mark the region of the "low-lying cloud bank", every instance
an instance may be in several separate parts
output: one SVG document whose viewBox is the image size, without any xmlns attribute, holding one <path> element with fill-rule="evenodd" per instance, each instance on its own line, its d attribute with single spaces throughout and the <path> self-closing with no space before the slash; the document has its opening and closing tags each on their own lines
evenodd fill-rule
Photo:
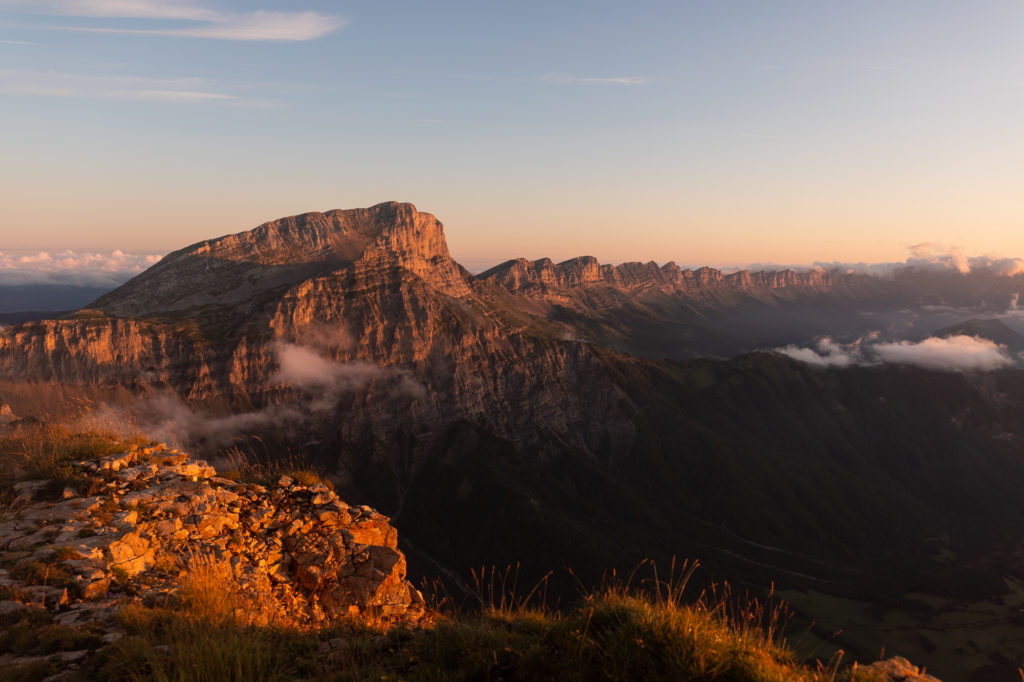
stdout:
<svg viewBox="0 0 1024 682">
<path fill-rule="evenodd" d="M 1007 354 L 1005 348 L 987 339 L 959 335 L 946 338 L 932 337 L 919 342 L 904 341 L 892 343 L 877 344 L 871 348 L 884 362 L 900 364 L 910 364 L 932 369 L 945 370 L 985 371 L 1013 365 L 1014 361 Z"/>
<path fill-rule="evenodd" d="M 883 277 L 893 276 L 900 271 L 911 269 L 938 272 L 958 272 L 962 274 L 981 274 L 993 276 L 1014 276 L 1024 273 L 1024 259 L 995 255 L 969 256 L 960 248 L 925 242 L 909 247 L 910 256 L 903 263 L 878 263 L 874 264 L 856 263 L 815 263 L 816 266 L 828 269 L 838 269 L 845 272 L 858 272 Z"/>
<path fill-rule="evenodd" d="M 155 254 L 145 254 L 127 253 L 120 250 L 109 252 L 83 252 L 70 250 L 52 253 L 45 251 L 31 253 L 0 251 L 0 285 L 64 285 L 98 287 L 116 287 L 158 262 L 162 256 Z"/>
<path fill-rule="evenodd" d="M 994 276 L 1014 276 L 1024 274 L 1024 259 L 991 254 L 978 256 L 968 256 L 963 249 L 926 242 L 909 247 L 909 256 L 903 262 L 884 262 L 876 263 L 832 261 L 818 261 L 810 265 L 783 265 L 772 263 L 755 263 L 739 268 L 724 268 L 728 271 L 742 270 L 757 271 L 768 271 L 788 269 L 803 271 L 815 269 L 848 274 L 862 274 L 883 278 L 891 278 L 899 274 L 911 271 L 939 273 L 952 273 Z"/>
<path fill-rule="evenodd" d="M 813 347 L 786 346 L 775 350 L 794 359 L 813 365 L 842 367 L 883 363 L 912 365 L 929 369 L 949 371 L 986 371 L 1007 367 L 1016 364 L 1005 348 L 987 339 L 962 335 L 944 338 L 932 337 L 920 341 L 878 342 L 876 334 L 848 344 L 840 344 L 827 337 L 818 340 Z"/>
<path fill-rule="evenodd" d="M 365 361 L 339 362 L 323 355 L 327 346 L 346 347 L 351 341 L 341 330 L 331 331 L 307 330 L 306 346 L 281 341 L 274 345 L 279 367 L 270 382 L 276 386 L 294 389 L 297 393 L 258 410 L 214 416 L 190 406 L 175 394 L 162 394 L 141 399 L 127 408 L 106 405 L 87 416 L 84 425 L 130 436 L 141 433 L 179 447 L 203 447 L 211 449 L 229 445 L 240 438 L 268 428 L 289 428 L 332 413 L 343 400 L 357 394 L 370 392 L 387 401 L 404 404 L 427 396 L 426 388 L 412 372 L 403 368 L 383 367 Z"/>
</svg>

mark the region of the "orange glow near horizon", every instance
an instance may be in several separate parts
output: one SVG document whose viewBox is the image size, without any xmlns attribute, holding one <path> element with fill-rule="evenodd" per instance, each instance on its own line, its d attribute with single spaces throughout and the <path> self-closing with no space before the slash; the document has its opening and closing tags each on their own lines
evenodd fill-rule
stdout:
<svg viewBox="0 0 1024 682">
<path fill-rule="evenodd" d="M 907 258 L 911 245 L 927 242 L 973 255 L 1017 256 L 1024 253 L 1024 221 L 1016 215 L 968 216 L 965 211 L 893 212 L 892 223 L 868 211 L 827 219 L 809 210 L 781 216 L 747 216 L 737 210 L 716 212 L 706 208 L 690 217 L 674 206 L 663 212 L 649 205 L 647 211 L 579 211 L 570 206 L 548 206 L 549 211 L 518 211 L 506 202 L 499 211 L 487 206 L 434 206 L 418 201 L 418 209 L 436 214 L 444 224 L 449 247 L 456 260 L 493 263 L 515 258 L 563 260 L 588 254 L 607 264 L 631 261 L 677 262 L 682 265 L 741 266 L 757 263 L 807 265 L 817 262 L 899 262 Z M 239 207 L 225 203 L 152 205 L 140 198 L 121 203 L 120 210 L 112 213 L 101 201 L 49 206 L 22 216 L 8 213 L 4 222 L 12 227 L 0 245 L 0 251 L 60 250 L 123 251 L 138 253 L 165 253 L 199 241 L 253 228 L 263 222 L 306 211 L 371 205 L 379 200 L 299 208 L 264 199 Z M 828 230 L 818 227 L 829 221 Z"/>
</svg>

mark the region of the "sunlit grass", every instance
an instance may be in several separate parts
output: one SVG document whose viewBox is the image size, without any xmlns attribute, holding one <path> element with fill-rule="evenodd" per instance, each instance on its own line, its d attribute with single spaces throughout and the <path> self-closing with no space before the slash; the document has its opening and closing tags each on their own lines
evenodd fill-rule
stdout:
<svg viewBox="0 0 1024 682">
<path fill-rule="evenodd" d="M 25 479 L 46 479 L 66 475 L 69 470 L 67 466 L 70 462 L 99 457 L 121 451 L 130 446 L 112 433 L 92 431 L 75 432 L 60 426 L 33 426 L 19 429 L 11 435 L 0 438 L 0 467 Z"/>
<path fill-rule="evenodd" d="M 540 597 L 544 580 L 517 595 L 514 570 L 475 572 L 476 605 L 468 612 L 436 613 L 429 627 L 372 627 L 354 620 L 321 630 L 305 630 L 283 623 L 255 626 L 254 605 L 239 599 L 216 561 L 194 564 L 194 576 L 184 584 L 178 607 L 151 608 L 131 607 L 121 614 L 129 637 L 101 652 L 87 672 L 98 680 L 509 680 L 728 680 L 738 682 L 866 682 L 871 679 L 863 670 L 839 669 L 839 661 L 808 666 L 798 662 L 781 637 L 784 608 L 748 599 L 736 599 L 724 589 L 703 591 L 688 602 L 683 596 L 694 565 L 683 565 L 677 575 L 663 582 L 654 577 L 610 583 L 582 597 L 573 609 L 550 610 Z"/>
<path fill-rule="evenodd" d="M 74 462 L 101 457 L 137 447 L 145 443 L 145 439 L 137 438 L 127 441 L 112 432 L 92 430 L 77 430 L 55 425 L 32 424 L 6 430 L 0 436 L 0 511 L 12 511 L 20 504 L 25 503 L 15 493 L 14 487 L 18 482 L 35 480 L 48 482 L 41 494 L 50 497 L 59 496 L 66 485 L 75 485 L 78 480 L 72 466 Z"/>
</svg>

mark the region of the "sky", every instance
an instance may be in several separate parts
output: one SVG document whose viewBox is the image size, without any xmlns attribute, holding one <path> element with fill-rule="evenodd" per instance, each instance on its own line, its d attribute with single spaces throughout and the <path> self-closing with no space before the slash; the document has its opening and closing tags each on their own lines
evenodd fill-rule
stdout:
<svg viewBox="0 0 1024 682">
<path fill-rule="evenodd" d="M 921 245 L 971 256 L 1024 256 L 1024 2 L 1017 0 L 693 0 L 610 2 L 603 0 L 328 1 L 314 0 L 0 0 L 0 262 L 78 262 L 103 253 L 116 262 L 149 263 L 148 257 L 295 213 L 407 201 L 443 220 L 452 254 L 473 270 L 514 257 L 562 259 L 587 254 L 609 263 L 633 260 L 723 266 L 757 263 L 900 262 Z"/>
</svg>

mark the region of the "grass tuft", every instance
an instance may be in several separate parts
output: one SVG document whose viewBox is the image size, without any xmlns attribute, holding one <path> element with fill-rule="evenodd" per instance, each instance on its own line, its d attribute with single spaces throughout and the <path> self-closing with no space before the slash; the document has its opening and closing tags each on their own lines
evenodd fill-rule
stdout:
<svg viewBox="0 0 1024 682">
<path fill-rule="evenodd" d="M 334 483 L 327 477 L 326 473 L 314 465 L 303 456 L 292 453 L 283 457 L 276 453 L 260 452 L 257 445 L 263 442 L 256 436 L 251 436 L 243 446 L 235 446 L 219 452 L 213 464 L 221 476 L 235 481 L 267 485 L 275 483 L 282 475 L 287 475 L 303 485 L 311 486 L 317 484 L 324 484 L 333 491 Z"/>
<path fill-rule="evenodd" d="M 60 426 L 32 425 L 13 430 L 0 438 L 0 488 L 9 488 L 18 480 L 50 480 L 58 484 L 72 481 L 71 462 L 98 458 L 126 450 L 144 443 L 141 439 L 126 442 L 112 433 L 97 431 L 73 431 Z"/>
<path fill-rule="evenodd" d="M 784 610 L 733 596 L 726 587 L 706 590 L 687 603 L 683 595 L 696 564 L 682 564 L 662 581 L 655 572 L 647 579 L 612 580 L 568 610 L 550 610 L 540 598 L 545 580 L 517 595 L 517 569 L 476 571 L 477 607 L 468 613 L 438 614 L 430 627 L 379 629 L 355 622 L 342 623 L 326 630 L 308 631 L 283 623 L 259 623 L 258 606 L 244 601 L 232 587 L 227 567 L 207 557 L 190 562 L 181 609 L 129 607 L 121 615 L 129 636 L 99 653 L 86 672 L 97 680 L 433 680 L 687 680 L 747 682 L 866 682 L 871 679 L 863 670 L 839 669 L 838 659 L 830 665 L 806 666 L 798 662 L 781 637 Z"/>
</svg>

